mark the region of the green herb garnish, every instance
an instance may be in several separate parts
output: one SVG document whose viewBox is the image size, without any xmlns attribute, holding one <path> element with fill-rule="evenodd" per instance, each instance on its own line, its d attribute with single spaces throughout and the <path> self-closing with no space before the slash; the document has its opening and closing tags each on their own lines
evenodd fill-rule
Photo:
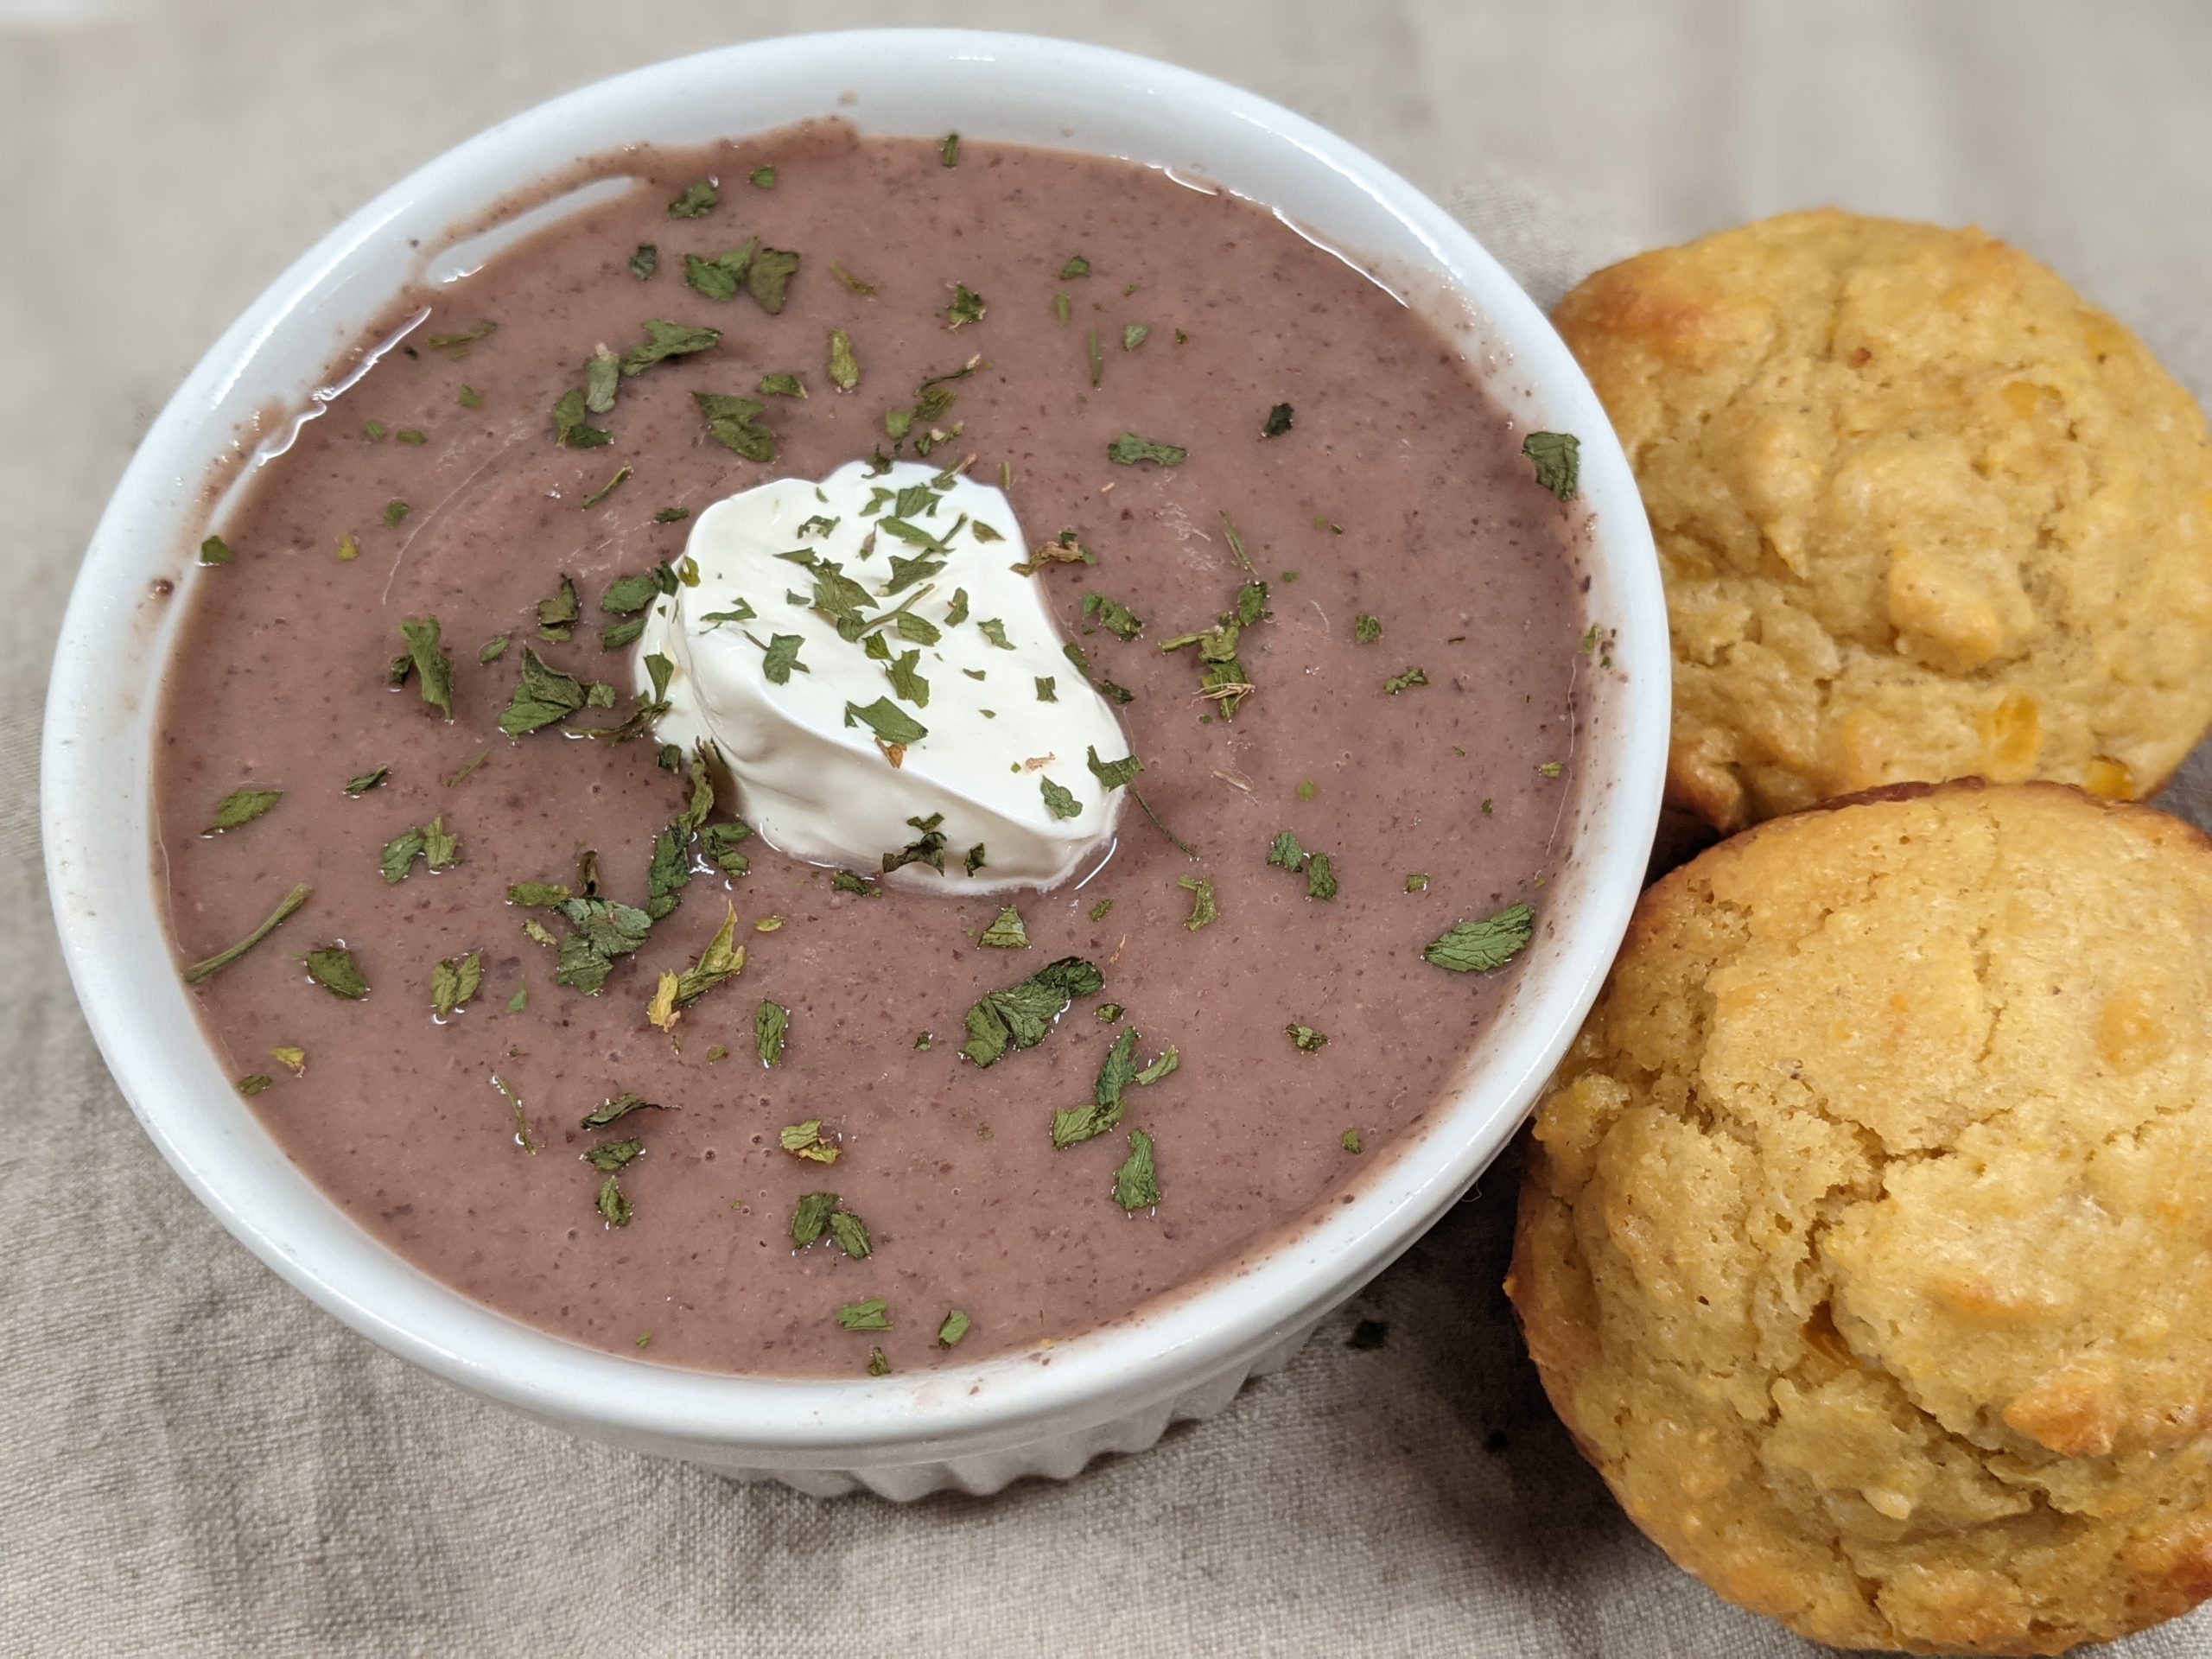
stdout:
<svg viewBox="0 0 2212 1659">
<path fill-rule="evenodd" d="M 428 335 L 422 343 L 425 349 L 444 353 L 452 359 L 457 361 L 467 355 L 474 346 L 497 332 L 499 325 L 493 321 L 482 320 L 459 332 Z"/>
<path fill-rule="evenodd" d="M 385 882 L 395 886 L 408 875 L 415 861 L 424 850 L 424 837 L 421 829 L 410 828 L 386 843 L 380 855 L 380 867 Z"/>
<path fill-rule="evenodd" d="M 854 1259 L 862 1259 L 871 1252 L 866 1230 L 856 1217 L 841 1209 L 838 1195 L 831 1192 L 803 1194 L 796 1203 L 790 1229 L 796 1249 L 810 1248 L 827 1233 Z M 838 1224 L 842 1216 L 845 1224 L 842 1229 Z"/>
<path fill-rule="evenodd" d="M 666 214 L 672 219 L 691 219 L 703 217 L 719 203 L 719 194 L 714 184 L 705 180 L 689 185 L 677 197 L 667 203 Z"/>
<path fill-rule="evenodd" d="M 1157 1180 L 1154 1141 L 1141 1130 L 1132 1129 L 1128 1138 L 1132 1151 L 1116 1173 L 1114 1193 L 1116 1200 L 1127 1212 L 1157 1207 L 1162 1195 Z"/>
<path fill-rule="evenodd" d="M 1293 833 L 1287 830 L 1278 833 L 1271 843 L 1266 862 L 1296 873 L 1303 870 L 1307 878 L 1308 898 L 1327 899 L 1335 898 L 1338 889 L 1330 855 L 1309 852 L 1301 846 Z"/>
<path fill-rule="evenodd" d="M 620 367 L 624 377 L 632 377 L 669 358 L 696 353 L 716 346 L 721 336 L 720 331 L 709 327 L 676 324 L 656 319 L 648 319 L 644 325 L 647 339 L 622 359 Z"/>
<path fill-rule="evenodd" d="M 821 1137 L 821 1120 L 816 1119 L 783 1128 L 779 1132 L 779 1142 L 783 1150 L 795 1157 L 826 1165 L 834 1164 L 842 1154 L 842 1148 Z"/>
<path fill-rule="evenodd" d="M 773 634 L 764 646 L 763 675 L 771 683 L 788 684 L 793 671 L 811 671 L 798 658 L 804 642 L 804 636 L 794 634 Z"/>
<path fill-rule="evenodd" d="M 423 700 L 441 711 L 449 724 L 453 719 L 451 663 L 441 648 L 441 628 L 438 618 L 403 621 L 402 632 L 409 651 L 404 662 L 416 676 Z M 403 680 L 406 677 L 397 661 L 393 666 Z"/>
<path fill-rule="evenodd" d="M 972 1327 L 972 1323 L 966 1313 L 955 1309 L 949 1312 L 941 1324 L 936 1339 L 940 1347 L 949 1349 L 956 1346 Z"/>
<path fill-rule="evenodd" d="M 644 611 L 656 597 L 674 592 L 677 584 L 673 574 L 665 564 L 651 570 L 625 576 L 610 584 L 601 597 L 600 608 L 609 614 L 629 615 Z"/>
<path fill-rule="evenodd" d="M 601 487 L 584 497 L 581 504 L 581 509 L 588 510 L 601 503 L 633 474 L 633 467 L 626 462 Z"/>
<path fill-rule="evenodd" d="M 977 943 L 980 946 L 1003 949 L 1027 949 L 1030 944 L 1024 922 L 1017 908 L 1010 906 L 1002 909 L 995 919 L 978 935 Z"/>
<path fill-rule="evenodd" d="M 1579 480 L 1579 441 L 1573 435 L 1541 431 L 1529 433 L 1524 440 L 1522 454 L 1532 462 L 1538 483 L 1564 503 L 1574 494 Z"/>
<path fill-rule="evenodd" d="M 864 723 L 873 732 L 877 741 L 887 747 L 901 748 L 927 736 L 927 728 L 907 715 L 887 697 L 880 697 L 866 706 L 846 702 L 843 724 L 848 728 Z"/>
<path fill-rule="evenodd" d="M 1533 935 L 1533 910 L 1526 903 L 1511 906 L 1483 920 L 1459 923 L 1426 948 L 1421 954 L 1427 962 L 1455 972 L 1491 971 L 1509 963 L 1528 945 Z"/>
<path fill-rule="evenodd" d="M 1135 1058 L 1141 1037 L 1134 1027 L 1123 1029 L 1103 1058 L 1094 1086 L 1094 1102 L 1087 1107 L 1054 1112 L 1050 1135 L 1055 1149 L 1063 1150 L 1117 1128 L 1123 1116 L 1125 1091 L 1131 1084 L 1147 1085 L 1172 1073 L 1179 1065 L 1179 1054 L 1171 1046 L 1148 1066 L 1140 1070 Z"/>
<path fill-rule="evenodd" d="M 926 707 L 929 700 L 929 681 L 918 672 L 919 649 L 905 652 L 886 667 L 886 671 L 890 678 L 895 696 L 918 707 Z"/>
<path fill-rule="evenodd" d="M 605 1128 L 637 1109 L 665 1109 L 635 1093 L 626 1092 L 605 1100 L 602 1104 L 580 1120 L 580 1128 L 588 1129 Z"/>
<path fill-rule="evenodd" d="M 1125 786 L 1143 771 L 1142 762 L 1133 754 L 1112 762 L 1102 761 L 1094 746 L 1089 746 L 1086 753 L 1086 762 L 1089 769 L 1105 791 Z"/>
<path fill-rule="evenodd" d="M 531 647 L 525 645 L 520 681 L 499 722 L 501 731 L 514 738 L 563 721 L 584 707 L 587 695 L 582 683 L 573 677 L 550 667 Z"/>
<path fill-rule="evenodd" d="M 882 872 L 887 874 L 912 863 L 925 863 L 943 874 L 948 840 L 941 827 L 943 821 L 942 812 L 927 816 L 909 817 L 906 822 L 919 832 L 917 838 L 896 852 L 883 855 L 881 863 Z"/>
<path fill-rule="evenodd" d="M 969 1007 L 964 1020 L 969 1038 L 960 1052 L 980 1067 L 988 1067 L 1010 1048 L 1029 1048 L 1041 1040 L 1074 999 L 1096 994 L 1103 986 L 1103 977 L 1094 965 L 1080 957 L 1058 958 L 1022 982 L 988 995 Z"/>
<path fill-rule="evenodd" d="M 1414 666 L 1396 676 L 1387 678 L 1383 688 L 1387 695 L 1395 696 L 1409 689 L 1429 684 L 1430 681 L 1421 668 Z"/>
<path fill-rule="evenodd" d="M 1255 580 L 1242 584 L 1231 611 L 1221 613 L 1214 628 L 1182 635 L 1162 642 L 1160 649 L 1166 652 L 1195 645 L 1202 667 L 1200 696 L 1216 703 L 1224 720 L 1230 720 L 1255 688 L 1238 653 L 1242 631 L 1268 616 L 1268 588 L 1264 581 Z"/>
<path fill-rule="evenodd" d="M 1096 593 L 1086 593 L 1083 600 L 1081 614 L 1087 620 L 1093 620 L 1125 641 L 1134 639 L 1142 627 L 1142 623 L 1128 607 L 1116 601 Z"/>
<path fill-rule="evenodd" d="M 845 1330 L 855 1332 L 884 1332 L 893 1328 L 887 1313 L 887 1304 L 883 1299 L 874 1299 L 845 1306 L 838 1310 L 836 1318 L 837 1324 Z"/>
<path fill-rule="evenodd" d="M 1075 531 L 1059 531 L 1059 534 L 1011 569 L 1016 575 L 1033 575 L 1048 564 L 1097 564 L 1100 556 L 1075 538 Z"/>
<path fill-rule="evenodd" d="M 449 868 L 460 861 L 459 838 L 449 831 L 442 813 L 423 829 L 424 858 L 428 868 L 435 871 Z"/>
<path fill-rule="evenodd" d="M 633 1138 L 604 1142 L 587 1149 L 582 1155 L 584 1160 L 602 1173 L 612 1173 L 625 1167 L 643 1154 L 645 1147 L 642 1140 Z"/>
<path fill-rule="evenodd" d="M 830 331 L 827 373 L 833 385 L 840 391 L 850 392 L 861 383 L 861 373 L 849 334 L 842 327 Z"/>
<path fill-rule="evenodd" d="M 442 1021 L 465 1004 L 480 989 L 483 974 L 481 950 L 459 957 L 440 960 L 434 968 L 432 978 L 432 997 L 435 1016 Z"/>
<path fill-rule="evenodd" d="M 649 280 L 656 272 L 659 263 L 657 245 L 650 244 L 639 244 L 628 261 L 628 268 L 632 276 L 640 281 Z"/>
<path fill-rule="evenodd" d="M 210 957 L 192 964 L 183 970 L 182 977 L 188 985 L 198 985 L 211 978 L 250 952 L 302 906 L 311 895 L 311 888 L 303 883 L 294 887 L 260 925 L 238 943 Z"/>
<path fill-rule="evenodd" d="M 564 574 L 560 578 L 559 586 L 553 597 L 536 602 L 535 615 L 540 637 L 552 642 L 566 642 L 571 636 L 574 626 L 581 618 L 581 604 L 578 592 L 573 580 Z"/>
<path fill-rule="evenodd" d="M 603 447 L 612 442 L 612 434 L 586 423 L 586 392 L 571 387 L 554 404 L 550 414 L 556 442 L 560 446 L 580 449 Z"/>
<path fill-rule="evenodd" d="M 1186 458 L 1187 451 L 1180 446 L 1154 442 L 1126 430 L 1108 446 L 1109 460 L 1117 464 L 1127 465 L 1150 462 L 1168 467 L 1180 466 Z"/>
<path fill-rule="evenodd" d="M 1353 632 L 1356 643 L 1363 645 L 1373 643 L 1381 637 L 1382 630 L 1379 620 L 1373 615 L 1362 613 L 1355 617 Z"/>
<path fill-rule="evenodd" d="M 747 291 L 762 308 L 772 315 L 780 313 L 785 302 L 788 283 L 801 264 L 801 257 L 798 252 L 763 246 L 754 254 L 745 274 Z"/>
<path fill-rule="evenodd" d="M 593 995 L 602 989 L 616 959 L 632 953 L 644 944 L 654 920 L 646 912 L 592 894 L 569 899 L 556 907 L 573 931 L 561 940 L 555 982 Z"/>
<path fill-rule="evenodd" d="M 766 406 L 757 399 L 737 396 L 696 392 L 692 394 L 711 437 L 743 458 L 764 463 L 776 460 L 778 450 L 774 434 L 757 419 Z"/>
<path fill-rule="evenodd" d="M 620 1191 L 618 1176 L 610 1173 L 599 1190 L 595 1207 L 607 1223 L 613 1227 L 626 1227 L 632 1218 L 633 1207 L 631 1202 Z"/>
<path fill-rule="evenodd" d="M 1047 777 L 1040 777 L 1041 794 L 1047 810 L 1055 819 L 1069 820 L 1079 817 L 1083 810 L 1082 803 L 1073 793 Z"/>
<path fill-rule="evenodd" d="M 347 1000 L 360 1000 L 366 997 L 369 988 L 348 949 L 333 944 L 308 951 L 301 959 L 310 979 L 334 995 Z"/>
<path fill-rule="evenodd" d="M 1218 919 L 1218 909 L 1214 883 L 1211 877 L 1185 877 L 1179 878 L 1179 886 L 1193 893 L 1192 911 L 1185 922 L 1186 930 L 1194 932 Z"/>
<path fill-rule="evenodd" d="M 1314 1028 L 1302 1024 L 1292 1023 L 1284 1028 L 1300 1052 L 1315 1053 L 1327 1044 L 1327 1036 Z"/>
<path fill-rule="evenodd" d="M 1200 856 L 1197 849 L 1184 841 L 1171 830 L 1134 785 L 1130 785 L 1128 791 L 1129 795 L 1160 833 L 1187 856 L 1194 860 Z"/>
<path fill-rule="evenodd" d="M 953 299 L 949 302 L 946 312 L 948 329 L 955 330 L 967 323 L 980 321 L 985 315 L 987 306 L 983 297 L 963 283 L 957 284 Z"/>
<path fill-rule="evenodd" d="M 726 917 L 694 966 L 679 972 L 664 971 L 658 979 L 656 992 L 647 1006 L 648 1022 L 664 1032 L 673 1027 L 680 1010 L 742 971 L 747 958 L 744 948 L 735 944 L 736 918 L 734 905 L 726 899 Z"/>
<path fill-rule="evenodd" d="M 241 787 L 227 795 L 218 804 L 213 822 L 202 834 L 211 835 L 239 828 L 262 817 L 273 808 L 282 798 L 283 791 Z"/>
<path fill-rule="evenodd" d="M 768 1067 L 779 1066 L 783 1061 L 791 1010 L 772 1001 L 763 999 L 756 1012 L 755 1025 L 756 1051 L 762 1065 Z"/>
<path fill-rule="evenodd" d="M 236 561 L 236 553 L 219 536 L 211 535 L 203 540 L 199 551 L 199 562 L 202 566 L 230 564 Z"/>
</svg>

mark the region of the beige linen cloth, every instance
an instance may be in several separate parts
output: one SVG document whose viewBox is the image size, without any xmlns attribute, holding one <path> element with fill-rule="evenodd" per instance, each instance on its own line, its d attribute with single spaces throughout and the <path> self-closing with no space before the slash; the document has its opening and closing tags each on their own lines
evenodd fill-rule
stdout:
<svg viewBox="0 0 2212 1659">
<path fill-rule="evenodd" d="M 226 0 L 0 0 L 0 1045 L 16 1075 L 0 1147 L 0 1651 L 28 1654 L 1181 1653 L 1778 1656 L 1810 1650 L 1678 1574 L 1627 1526 L 1545 1408 L 1500 1294 L 1514 1173 L 1504 1166 L 1353 1310 L 1390 1324 L 1382 1351 L 1347 1350 L 1344 1319 L 1210 1424 L 1179 1428 L 1154 1452 L 986 1500 L 818 1502 L 573 1441 L 430 1382 L 339 1326 L 260 1268 L 187 1197 L 137 1128 L 88 1040 L 59 963 L 38 858 L 35 738 L 54 626 L 83 543 L 137 435 L 198 352 L 294 252 L 404 169 L 507 111 L 596 75 L 678 52 L 797 27 L 933 22 L 1074 33 L 1207 68 L 1314 113 L 1450 200 L 1546 304 L 1586 270 L 1636 246 L 1818 200 L 1991 227 L 2037 251 L 2133 326 L 2201 397 L 2212 390 L 2212 9 L 2173 6 L 1502 4 L 1128 0 L 1080 16 L 995 0 L 828 6 L 711 0 L 391 0 L 347 6 Z M 2128 1659 L 2212 1652 L 2211 1615 L 2126 1643 Z"/>
</svg>

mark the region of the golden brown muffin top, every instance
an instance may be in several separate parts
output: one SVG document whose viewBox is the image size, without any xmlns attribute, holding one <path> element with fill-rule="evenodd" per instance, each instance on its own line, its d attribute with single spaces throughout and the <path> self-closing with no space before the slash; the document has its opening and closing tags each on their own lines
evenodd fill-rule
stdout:
<svg viewBox="0 0 2212 1659">
<path fill-rule="evenodd" d="M 1777 820 L 1704 854 L 1647 893 L 1609 983 L 1540 1109 L 1510 1288 L 1553 1402 L 1635 1521 L 1725 1596 L 1831 1643 L 1933 1651 L 2050 1652 L 2173 1616 L 2212 1592 L 2212 844 L 2179 820 L 2042 785 L 1951 787 Z"/>
<path fill-rule="evenodd" d="M 2058 779 L 2121 799 L 2155 789 L 2212 720 L 2212 457 L 2201 411 L 2129 333 L 2036 262 L 1981 233 L 1822 211 L 1783 216 L 1630 259 L 1593 275 L 1561 301 L 1554 320 L 1593 380 L 1634 465 L 1660 550 L 1673 629 L 1677 686 L 1669 795 L 1723 830 L 1886 782 L 1969 776 Z"/>
</svg>

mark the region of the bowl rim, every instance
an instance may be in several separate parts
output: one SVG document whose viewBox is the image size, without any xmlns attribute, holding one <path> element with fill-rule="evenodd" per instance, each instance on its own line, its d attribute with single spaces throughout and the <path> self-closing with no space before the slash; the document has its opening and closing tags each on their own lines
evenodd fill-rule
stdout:
<svg viewBox="0 0 2212 1659">
<path fill-rule="evenodd" d="M 1541 310 L 1466 229 L 1397 174 L 1336 135 L 1268 100 L 1199 73 L 1106 48 L 1024 35 L 956 29 L 866 29 L 751 41 L 639 67 L 543 101 L 437 155 L 346 218 L 277 276 L 203 355 L 149 429 L 111 498 L 75 582 L 56 646 L 41 751 L 41 808 L 49 890 L 70 975 L 109 1069 L 151 1139 L 200 1202 L 264 1264 L 356 1332 L 446 1379 L 543 1419 L 660 1446 L 741 1446 L 770 1466 L 907 1462 L 1014 1444 L 1160 1402 L 1314 1321 L 1401 1254 L 1473 1183 L 1519 1126 L 1592 1003 L 1626 929 L 1657 818 L 1666 750 L 1670 663 L 1656 557 L 1629 467 L 1594 393 Z M 1167 109 L 1202 105 L 1350 180 L 1425 244 L 1442 278 L 1477 311 L 1541 396 L 1545 416 L 1580 436 L 1580 495 L 1591 515 L 1587 558 L 1620 596 L 1611 650 L 1636 692 L 1616 698 L 1613 728 L 1581 784 L 1605 798 L 1586 811 L 1574 856 L 1592 872 L 1554 973 L 1538 983 L 1531 962 L 1509 1012 L 1522 1021 L 1472 1090 L 1464 1073 L 1454 1096 L 1325 1214 L 1307 1213 L 1252 1251 L 1235 1273 L 1217 1268 L 1118 1319 L 1039 1351 L 888 1377 L 765 1377 L 691 1371 L 593 1350 L 523 1324 L 440 1285 L 376 1240 L 320 1192 L 294 1217 L 242 1179 L 238 1147 L 195 1109 L 161 1050 L 130 1021 L 118 990 L 185 995 L 166 947 L 153 968 L 125 959 L 72 899 L 88 814 L 100 810 L 103 723 L 111 721 L 115 692 L 101 690 L 95 664 L 124 598 L 140 594 L 155 554 L 123 531 L 133 503 L 171 488 L 213 403 L 284 315 L 340 279 L 351 257 L 436 183 L 521 145 L 560 156 L 563 127 L 576 112 L 676 78 L 812 76 L 831 115 L 860 56 L 887 48 L 897 59 L 1009 62 L 1028 86 L 1051 75 L 1118 85 Z M 162 514 L 183 546 L 207 509 L 189 487 Z M 730 137 L 763 129 L 733 120 Z M 155 883 L 152 858 L 135 879 Z"/>
</svg>

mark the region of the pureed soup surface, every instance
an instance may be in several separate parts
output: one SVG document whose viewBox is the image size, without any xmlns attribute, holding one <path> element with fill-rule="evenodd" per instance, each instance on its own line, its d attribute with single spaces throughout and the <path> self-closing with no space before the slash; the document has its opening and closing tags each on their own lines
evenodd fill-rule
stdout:
<svg viewBox="0 0 2212 1659">
<path fill-rule="evenodd" d="M 864 137 L 831 123 L 686 154 L 626 153 L 579 174 L 636 176 L 638 188 L 522 242 L 454 285 L 412 292 L 333 372 L 339 380 L 423 309 L 429 315 L 263 467 L 220 531 L 232 561 L 196 573 L 162 715 L 156 817 L 180 960 L 194 963 L 246 936 L 296 882 L 313 895 L 276 933 L 197 988 L 208 1031 L 289 1155 L 366 1230 L 460 1292 L 583 1344 L 709 1370 L 824 1375 L 948 1363 L 941 1323 L 964 1313 L 959 1360 L 1078 1333 L 1196 1280 L 1338 1193 L 1436 1102 L 1515 971 L 1446 972 L 1422 950 L 1457 924 L 1532 902 L 1562 856 L 1582 628 L 1570 520 L 1455 347 L 1378 285 L 1257 207 L 1122 162 L 1014 147 Z M 683 562 L 690 513 L 741 488 L 922 448 L 1007 491 L 1032 547 L 1070 529 L 1096 560 L 1040 569 L 1063 632 L 1133 699 L 1119 709 L 1146 803 L 1194 860 L 1129 801 L 1109 860 L 1079 889 L 968 894 L 956 847 L 939 896 L 870 889 L 747 840 L 734 879 L 690 848 L 680 902 L 591 994 L 556 981 L 569 918 L 509 901 L 516 882 L 576 884 L 588 849 L 607 899 L 644 906 L 655 840 L 690 798 L 654 742 L 582 740 L 636 708 L 625 617 L 600 603 L 614 582 Z M 1103 975 L 1041 1041 L 982 1068 L 960 1055 L 971 1003 L 1070 956 Z M 553 410 L 600 343 L 630 353 L 654 321 L 719 329 L 719 343 L 624 378 L 599 448 L 557 443 Z M 1161 642 L 1214 626 L 1257 575 L 1268 612 L 1236 644 L 1252 690 L 1230 717 L 1199 692 L 1205 662 Z M 1055 1150 L 1052 1114 L 1088 1103 L 1112 1044 L 1133 1027 L 1139 1066 L 1173 1047 L 1180 1067 L 1125 1094 L 1111 1132 Z M 515 740 L 501 733 L 525 648 L 618 699 Z M 800 256 L 778 310 L 687 284 L 685 254 L 713 257 L 753 239 Z M 646 1017 L 660 973 L 698 963 L 729 899 L 746 963 L 660 1031 Z M 436 618 L 451 664 L 451 721 L 392 671 L 405 620 Z M 747 461 L 707 433 L 695 392 L 760 397 L 776 458 Z M 482 982 L 456 1013 L 434 1015 L 435 970 L 479 952 Z M 1135 1129 L 1152 1141 L 1157 1205 L 1116 1199 Z M 368 994 L 353 999 L 309 976 L 307 953 L 342 943 Z M 868 1238 L 846 1224 L 795 1249 L 800 1199 L 830 1192 Z M 923 383 L 981 357 L 949 403 L 890 436 Z M 219 802 L 242 787 L 283 793 L 259 817 L 210 836 Z M 1177 465 L 1109 460 L 1123 432 L 1188 449 Z M 1084 594 L 1106 594 L 1142 621 L 1133 639 L 1083 617 Z M 763 1065 L 756 1020 L 766 1001 L 789 1012 L 779 1063 Z M 538 622 L 567 575 L 582 613 L 556 642 Z M 1331 861 L 1327 880 L 1268 854 L 1283 830 Z M 976 943 L 1008 901 L 1026 924 L 1027 950 Z M 780 1131 L 816 1119 L 834 1164 L 785 1151 Z M 846 330 L 861 378 L 836 390 L 827 358 L 830 330 Z M 626 1094 L 652 1103 L 598 1128 L 581 1121 Z M 797 375 L 806 396 L 760 396 L 776 374 Z"/>
</svg>

